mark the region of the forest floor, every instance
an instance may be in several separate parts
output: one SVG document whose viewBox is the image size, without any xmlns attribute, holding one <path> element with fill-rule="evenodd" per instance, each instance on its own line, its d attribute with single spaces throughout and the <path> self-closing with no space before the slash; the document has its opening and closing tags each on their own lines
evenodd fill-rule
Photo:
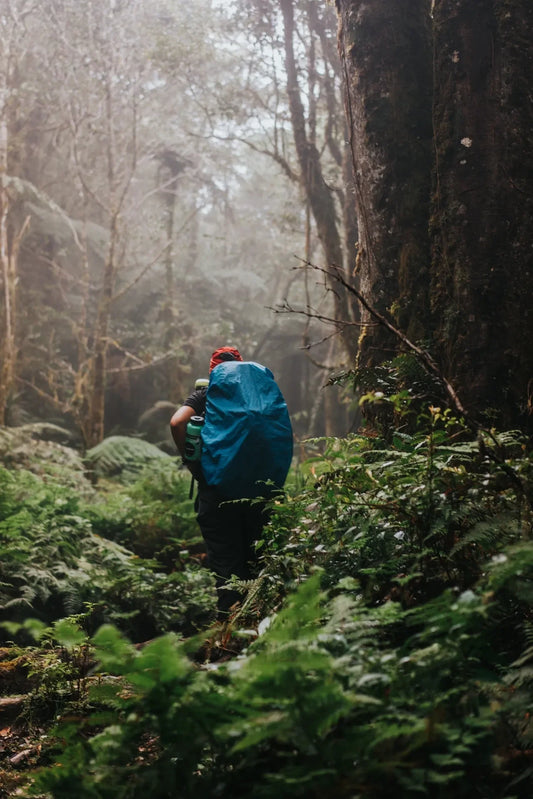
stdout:
<svg viewBox="0 0 533 799">
<path fill-rule="evenodd" d="M 52 721 L 40 724 L 27 717 L 26 711 L 31 705 L 31 692 L 0 697 L 0 799 L 6 799 L 22 794 L 23 787 L 28 784 L 29 774 L 40 764 Z M 1 667 L 10 660 L 1 662 Z"/>
<path fill-rule="evenodd" d="M 54 668 L 60 672 L 57 665 L 65 658 L 65 650 L 35 647 L 26 649 L 19 646 L 0 647 L 0 750 L 0 799 L 10 799 L 17 796 L 25 796 L 35 770 L 50 763 L 56 749 L 57 743 L 53 731 L 58 721 L 65 721 L 71 714 L 80 722 L 88 711 L 86 705 L 89 688 L 92 682 L 101 680 L 101 676 L 94 671 L 95 663 L 90 661 L 88 672 L 80 675 L 80 682 L 72 685 L 70 695 L 63 690 L 60 696 L 52 689 L 48 694 L 41 689 L 44 670 Z M 244 646 L 244 638 L 234 635 L 235 629 L 231 624 L 216 625 L 197 635 L 204 642 L 190 654 L 197 669 L 215 669 L 240 654 Z M 146 642 L 135 646 L 140 649 L 145 646 Z M 50 681 L 61 680 L 59 674 Z"/>
</svg>

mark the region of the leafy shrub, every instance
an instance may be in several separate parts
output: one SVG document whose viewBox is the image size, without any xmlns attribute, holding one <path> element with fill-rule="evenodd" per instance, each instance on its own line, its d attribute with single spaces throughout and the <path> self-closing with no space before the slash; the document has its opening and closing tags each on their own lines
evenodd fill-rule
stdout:
<svg viewBox="0 0 533 799">
<path fill-rule="evenodd" d="M 79 496 L 90 497 L 94 491 L 85 473 L 83 462 L 79 453 L 70 446 L 65 446 L 68 434 L 64 431 L 52 425 L 40 423 L 35 423 L 12 428 L 0 427 L 0 464 L 9 469 L 30 471 L 48 482 L 53 482 L 67 489 L 75 490 Z M 50 439 L 57 432 L 59 438 Z"/>
<path fill-rule="evenodd" d="M 185 643 L 170 633 L 138 650 L 113 627 L 103 626 L 90 642 L 99 660 L 99 681 L 90 694 L 95 712 L 80 722 L 61 724 L 56 736 L 56 764 L 43 770 L 34 788 L 55 797 L 138 799 L 150 791 L 154 796 L 213 797 L 371 797 L 375 799 L 437 795 L 441 799 L 470 797 L 473 789 L 485 799 L 527 799 L 532 771 L 533 551 L 531 544 L 532 461 L 520 436 L 487 434 L 471 442 L 449 416 L 433 408 L 420 432 L 325 441 L 325 454 L 303 466 L 298 491 L 272 503 L 272 517 L 260 543 L 261 571 L 249 590 L 242 617 L 258 620 L 258 639 L 230 663 L 200 669 L 188 657 L 197 657 L 204 635 Z M 185 580 L 189 607 L 205 608 L 204 573 L 198 571 L 197 595 L 190 570 L 162 575 L 137 558 L 137 569 L 109 558 L 105 591 L 106 620 L 115 617 L 124 631 L 142 615 L 161 630 L 172 629 L 178 614 L 176 581 Z M 129 492 L 134 506 L 142 497 L 171 509 L 175 489 L 148 481 Z M 17 498 L 11 489 L 0 505 L 7 520 L 18 513 Z M 34 507 L 27 522 L 40 516 Z"/>
<path fill-rule="evenodd" d="M 358 396 L 359 407 L 367 424 L 382 435 L 386 441 L 390 443 L 390 434 L 397 429 L 412 433 L 420 430 L 420 416 L 424 414 L 429 405 L 439 406 L 446 403 L 442 385 L 434 376 L 430 375 L 413 353 L 404 353 L 375 367 L 362 367 L 342 375 L 339 381 L 351 385 Z"/>
<path fill-rule="evenodd" d="M 427 433 L 415 435 L 399 434 L 392 437 L 392 446 L 385 448 L 379 439 L 356 437 L 342 441 L 335 439 L 329 441 L 323 458 L 308 465 L 308 485 L 297 496 L 274 508 L 273 522 L 260 545 L 263 554 L 264 574 L 271 586 L 274 578 L 280 595 L 316 565 L 325 568 L 327 585 L 345 576 L 358 579 L 362 592 L 370 603 L 393 597 L 408 606 L 422 602 L 450 586 L 465 590 L 479 580 L 485 560 L 523 537 L 525 524 L 531 533 L 531 520 L 527 512 L 527 482 L 518 490 L 514 480 L 490 456 L 490 440 L 481 449 L 476 441 L 451 442 L 445 430 L 437 428 L 438 417 Z M 522 458 L 506 458 L 505 466 L 514 476 L 527 473 Z M 509 449 L 520 448 L 520 440 L 509 435 L 501 440 Z"/>
<path fill-rule="evenodd" d="M 320 574 L 304 581 L 258 641 L 228 669 L 198 671 L 186 657 L 187 647 L 170 635 L 156 640 L 138 653 L 111 627 L 102 628 L 93 640 L 103 673 L 121 675 L 118 681 L 103 680 L 91 697 L 107 710 L 98 712 L 83 725 L 84 743 L 80 741 L 78 726 L 59 726 L 58 764 L 40 774 L 36 789 L 49 791 L 55 799 L 67 798 L 75 788 L 79 797 L 141 797 L 148 791 L 157 796 L 208 797 L 297 797 L 410 796 L 471 797 L 472 785 L 487 799 L 510 795 L 525 798 L 527 769 L 517 773 L 511 761 L 490 757 L 495 742 L 514 722 L 513 692 L 500 677 L 508 672 L 503 650 L 495 648 L 491 605 L 483 591 L 447 592 L 414 610 L 404 610 L 394 601 L 370 608 L 356 593 L 358 584 L 344 581 L 341 592 L 329 600 L 320 589 Z M 505 785 L 514 781 L 512 793 L 505 792 Z"/>
</svg>

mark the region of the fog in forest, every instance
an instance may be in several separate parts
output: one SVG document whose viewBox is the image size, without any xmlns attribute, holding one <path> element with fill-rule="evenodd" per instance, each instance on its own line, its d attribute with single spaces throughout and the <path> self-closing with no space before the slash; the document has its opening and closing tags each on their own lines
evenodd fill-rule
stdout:
<svg viewBox="0 0 533 799">
<path fill-rule="evenodd" d="M 324 388 L 329 377 L 347 367 L 331 295 L 321 274 L 305 264 L 324 266 L 324 256 L 302 182 L 288 102 L 283 19 L 266 4 L 162 1 L 80 2 L 15 0 L 2 13 L 1 159 L 5 240 L 12 256 L 4 268 L 2 288 L 7 328 L 2 398 L 5 423 L 15 425 L 38 420 L 69 427 L 88 447 L 110 433 L 140 434 L 159 444 L 167 439 L 169 413 L 192 389 L 195 378 L 206 376 L 211 351 L 219 345 L 237 345 L 245 358 L 270 366 L 287 399 L 297 434 L 347 433 L 351 421 L 348 396 L 339 387 Z M 316 146 L 336 216 L 337 235 L 344 238 L 343 115 L 334 8 L 298 12 L 293 35 L 301 103 L 306 116 L 306 137 Z"/>
<path fill-rule="evenodd" d="M 531 799 L 533 748 L 533 1 L 519 0 L 0 0 L 0 798 L 70 799 L 218 798 L 453 799 Z M 264 368 L 214 360 L 209 392 L 192 394 L 197 378 L 207 378 L 213 350 L 228 346 L 271 370 L 287 404 Z"/>
<path fill-rule="evenodd" d="M 390 387 L 389 377 L 369 371 L 420 345 L 428 350 L 435 380 L 445 386 L 454 410 L 484 413 L 507 426 L 528 426 L 531 416 L 531 191 L 531 60 L 527 36 L 530 7 L 517 2 L 513 13 L 489 2 L 477 10 L 461 3 L 448 15 L 446 3 L 332 3 L 250 0 L 178 2 L 174 0 L 4 0 L 0 17 L 0 363 L 0 425 L 47 421 L 66 428 L 87 448 L 113 433 L 141 435 L 168 448 L 168 415 L 206 372 L 211 351 L 226 343 L 271 368 L 287 400 L 297 438 L 348 434 L 362 423 L 352 404 L 354 393 Z M 475 29 L 477 46 L 468 45 Z"/>
</svg>

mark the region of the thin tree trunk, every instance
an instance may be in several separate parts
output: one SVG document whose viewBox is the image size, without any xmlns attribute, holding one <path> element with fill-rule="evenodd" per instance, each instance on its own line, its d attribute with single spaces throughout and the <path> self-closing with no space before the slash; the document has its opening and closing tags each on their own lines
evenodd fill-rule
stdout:
<svg viewBox="0 0 533 799">
<path fill-rule="evenodd" d="M 316 226 L 328 269 L 342 268 L 344 260 L 342 242 L 338 230 L 334 197 L 323 176 L 318 149 L 307 132 L 305 114 L 300 92 L 294 48 L 294 15 L 293 0 L 281 0 L 280 4 L 283 16 L 284 28 L 285 58 L 289 104 L 294 140 L 300 168 L 302 182 Z M 352 319 L 346 294 L 338 293 L 335 286 L 334 291 L 335 314 L 337 319 L 344 321 Z M 343 344 L 351 361 L 355 357 L 356 343 L 349 326 L 340 326 Z"/>
<path fill-rule="evenodd" d="M 17 267 L 19 247 L 30 219 L 26 218 L 19 231 L 15 231 L 12 205 L 7 185 L 10 151 L 13 147 L 9 132 L 14 122 L 16 95 L 14 89 L 16 69 L 15 49 L 19 44 L 19 36 L 22 20 L 26 12 L 23 4 L 20 8 L 13 6 L 6 10 L 2 22 L 2 30 L 3 40 L 0 46 L 1 57 L 0 62 L 0 288 L 1 292 L 0 323 L 0 424 L 5 425 L 9 401 L 12 395 L 16 376 L 17 346 L 16 339 L 17 307 Z"/>
<path fill-rule="evenodd" d="M 0 261 L 1 271 L 3 312 L 1 317 L 2 323 L 0 334 L 0 425 L 5 425 L 7 408 L 14 381 L 16 352 L 14 331 L 15 325 L 15 296 L 16 276 L 13 272 L 14 262 L 9 256 L 8 224 L 9 206 L 9 197 L 3 181 L 5 171 L 0 167 Z"/>
<path fill-rule="evenodd" d="M 8 193 L 5 187 L 3 176 L 0 170 L 0 261 L 1 283 L 3 290 L 3 310 L 2 319 L 3 323 L 0 329 L 0 425 L 6 425 L 8 407 L 16 379 L 17 356 L 18 352 L 16 338 L 17 304 L 18 260 L 20 245 L 30 221 L 30 217 L 26 218 L 18 233 L 14 236 L 9 230 L 10 201 Z"/>
<path fill-rule="evenodd" d="M 15 357 L 14 324 L 15 276 L 11 274 L 13 264 L 9 256 L 9 239 L 8 226 L 10 202 L 6 184 L 8 165 L 9 132 L 7 119 L 8 111 L 9 81 L 10 68 L 9 59 L 9 43 L 5 42 L 3 55 L 0 65 L 0 226 L 0 276 L 2 291 L 2 306 L 0 313 L 0 424 L 4 425 L 6 421 L 6 410 L 14 379 Z"/>
<path fill-rule="evenodd" d="M 92 359 L 89 404 L 89 416 L 85 435 L 87 447 L 93 447 L 105 437 L 105 396 L 107 365 L 107 355 L 109 339 L 109 327 L 117 267 L 116 260 L 116 252 L 118 240 L 118 213 L 111 213 L 110 238 L 108 253 L 104 269 L 103 284 L 99 302 L 96 322 L 94 330 L 94 347 Z"/>
</svg>

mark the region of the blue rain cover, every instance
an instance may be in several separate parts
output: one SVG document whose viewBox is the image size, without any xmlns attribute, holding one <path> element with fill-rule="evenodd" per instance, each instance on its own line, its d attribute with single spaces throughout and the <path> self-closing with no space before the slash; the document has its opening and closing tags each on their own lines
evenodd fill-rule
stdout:
<svg viewBox="0 0 533 799">
<path fill-rule="evenodd" d="M 223 362 L 212 371 L 206 397 L 205 421 L 202 432 L 202 471 L 208 484 L 218 489 L 227 498 L 248 498 L 267 495 L 277 488 L 283 487 L 291 462 L 293 451 L 293 434 L 286 403 L 269 369 L 255 362 Z M 273 486 L 264 485 L 268 481 L 272 481 Z"/>
</svg>

